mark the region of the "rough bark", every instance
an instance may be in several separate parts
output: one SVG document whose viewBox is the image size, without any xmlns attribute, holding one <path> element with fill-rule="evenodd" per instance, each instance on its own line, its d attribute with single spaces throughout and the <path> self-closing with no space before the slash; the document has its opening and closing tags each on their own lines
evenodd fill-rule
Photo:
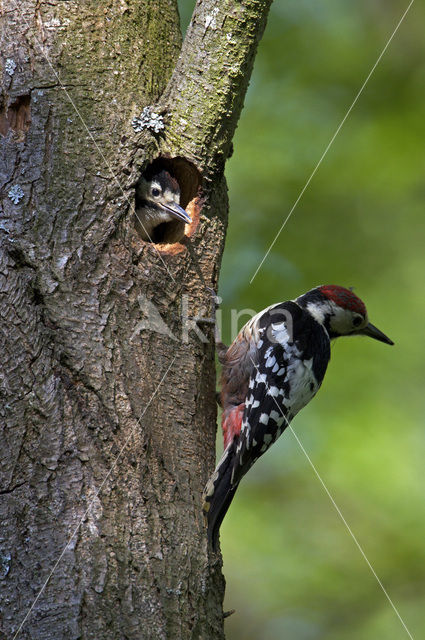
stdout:
<svg viewBox="0 0 425 640">
<path fill-rule="evenodd" d="M 1 3 L 0 172 L 1 215 L 0 226 L 1 394 L 0 511 L 0 638 L 73 639 L 223 638 L 222 601 L 224 590 L 220 559 L 208 551 L 199 501 L 203 486 L 214 465 L 215 417 L 215 369 L 211 325 L 200 325 L 210 340 L 202 342 L 193 331 L 182 341 L 181 305 L 185 299 L 191 316 L 211 314 L 209 286 L 216 287 L 226 225 L 227 203 L 223 171 L 271 0 L 199 0 L 182 49 L 176 2 L 168 0 L 68 1 L 11 0 Z M 180 243 L 155 245 L 142 242 L 134 230 L 134 186 L 144 167 L 160 156 L 174 168 L 195 223 Z M 160 100 L 154 109 L 164 117 L 165 129 L 159 136 L 147 131 L 137 135 L 130 124 L 134 115 Z M 175 337 L 149 330 L 145 323 L 148 300 L 154 304 Z"/>
</svg>

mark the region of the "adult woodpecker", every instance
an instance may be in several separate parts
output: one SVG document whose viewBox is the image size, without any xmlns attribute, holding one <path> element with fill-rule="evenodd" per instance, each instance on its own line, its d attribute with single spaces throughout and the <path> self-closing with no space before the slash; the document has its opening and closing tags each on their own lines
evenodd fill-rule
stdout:
<svg viewBox="0 0 425 640">
<path fill-rule="evenodd" d="M 255 316 L 244 326 L 228 349 L 220 343 L 218 353 L 222 368 L 221 384 L 222 425 L 225 449 L 222 457 L 204 490 L 204 512 L 208 525 L 208 539 L 216 550 L 220 526 L 242 478 L 261 455 L 274 443 L 296 414 L 314 397 L 322 383 L 330 357 L 330 341 L 340 336 L 364 335 L 391 345 L 395 343 L 369 322 L 365 304 L 350 290 L 336 285 L 326 285 L 313 289 L 293 300 L 272 305 Z"/>
<path fill-rule="evenodd" d="M 179 220 L 187 224 L 191 224 L 191 219 L 189 215 L 180 205 L 180 189 L 177 181 L 166 169 L 155 173 L 147 172 L 139 181 L 136 192 L 136 214 L 135 225 L 138 232 L 142 239 L 146 241 L 151 241 L 155 239 L 155 230 L 160 224 L 174 220 Z"/>
</svg>

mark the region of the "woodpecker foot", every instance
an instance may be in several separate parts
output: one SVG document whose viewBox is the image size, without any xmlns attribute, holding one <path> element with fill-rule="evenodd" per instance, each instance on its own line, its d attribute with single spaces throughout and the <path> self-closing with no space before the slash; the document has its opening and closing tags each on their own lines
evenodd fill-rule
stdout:
<svg viewBox="0 0 425 640">
<path fill-rule="evenodd" d="M 221 301 L 220 297 L 217 294 L 213 288 L 207 286 L 206 289 L 210 294 L 213 300 L 216 309 L 217 308 L 218 308 Z"/>
</svg>

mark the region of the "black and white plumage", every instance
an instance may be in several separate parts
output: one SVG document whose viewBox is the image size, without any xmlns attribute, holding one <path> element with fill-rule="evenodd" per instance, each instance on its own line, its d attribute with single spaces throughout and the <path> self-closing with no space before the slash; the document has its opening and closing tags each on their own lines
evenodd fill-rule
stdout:
<svg viewBox="0 0 425 640">
<path fill-rule="evenodd" d="M 137 185 L 136 194 L 135 226 L 141 238 L 146 241 L 156 241 L 156 231 L 161 224 L 177 220 L 186 224 L 191 224 L 191 219 L 189 215 L 180 205 L 180 188 L 176 179 L 166 170 L 152 172 L 148 172 L 142 176 Z"/>
<path fill-rule="evenodd" d="M 214 549 L 217 545 L 220 526 L 242 478 L 261 455 L 274 443 L 296 414 L 314 397 L 322 383 L 330 357 L 330 339 L 345 335 L 366 335 L 389 344 L 394 343 L 369 322 L 365 305 L 351 290 L 332 285 L 315 288 L 295 300 L 276 304 L 259 313 L 245 325 L 227 351 L 221 349 L 222 377 L 221 401 L 223 409 L 222 423 L 225 451 L 204 491 L 204 511 L 208 525 L 208 537 Z"/>
</svg>

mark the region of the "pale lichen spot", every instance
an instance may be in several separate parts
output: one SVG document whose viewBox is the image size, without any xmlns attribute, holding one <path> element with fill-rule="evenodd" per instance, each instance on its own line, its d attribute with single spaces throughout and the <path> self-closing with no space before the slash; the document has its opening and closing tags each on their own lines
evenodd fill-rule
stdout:
<svg viewBox="0 0 425 640">
<path fill-rule="evenodd" d="M 17 65 L 14 59 L 12 58 L 7 58 L 5 64 L 4 68 L 6 72 L 9 76 L 13 76 L 16 69 Z"/>
<path fill-rule="evenodd" d="M 15 184 L 9 189 L 8 194 L 9 199 L 15 204 L 15 205 L 19 203 L 20 201 L 24 196 L 25 195 L 23 189 L 17 184 Z"/>
</svg>

